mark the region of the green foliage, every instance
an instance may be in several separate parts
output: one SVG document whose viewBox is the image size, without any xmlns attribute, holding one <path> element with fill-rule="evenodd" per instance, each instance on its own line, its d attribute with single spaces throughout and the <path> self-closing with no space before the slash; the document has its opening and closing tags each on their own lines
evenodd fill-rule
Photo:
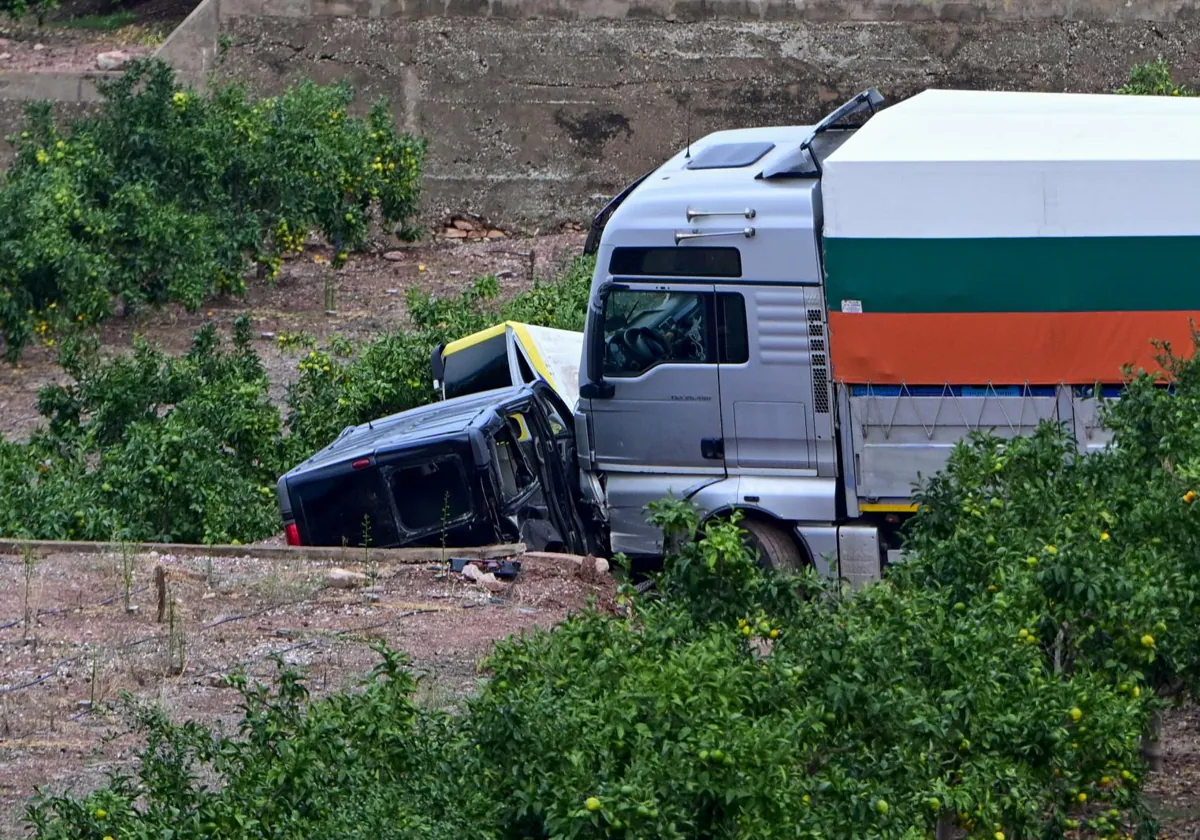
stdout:
<svg viewBox="0 0 1200 840">
<path fill-rule="evenodd" d="M 211 325 L 196 334 L 191 352 L 176 359 L 138 338 L 131 353 L 104 359 L 94 339 L 70 330 L 58 346 L 60 361 L 72 382 L 42 390 L 37 407 L 49 426 L 26 443 L 0 442 L 0 478 L 7 490 L 0 497 L 0 536 L 46 539 L 127 540 L 208 543 L 248 542 L 268 537 L 280 529 L 275 484 L 285 470 L 331 440 L 345 426 L 427 403 L 436 396 L 429 380 L 430 352 L 438 343 L 510 316 L 550 326 L 579 326 L 569 314 L 585 307 L 592 261 L 577 260 L 561 281 L 540 283 L 497 308 L 495 278 L 479 280 L 475 288 L 454 301 L 412 296 L 413 329 L 386 334 L 358 349 L 339 339 L 328 350 L 312 350 L 299 360 L 300 377 L 290 396 L 287 420 L 269 399 L 268 381 L 252 345 L 249 321 L 237 321 L 231 348 L 223 348 Z M 280 336 L 283 347 L 305 346 L 312 340 L 291 335 Z"/>
<path fill-rule="evenodd" d="M 428 786 L 429 772 L 444 765 L 444 751 L 458 745 L 445 717 L 420 715 L 409 697 L 416 686 L 399 655 L 382 650 L 383 660 L 361 691 L 309 703 L 307 691 L 297 673 L 281 666 L 274 692 L 236 676 L 232 684 L 242 693 L 243 718 L 238 738 L 220 735 L 193 723 L 175 725 L 153 708 L 138 710 L 137 727 L 148 741 L 134 776 L 115 776 L 106 788 L 82 799 L 44 797 L 29 811 L 29 823 L 41 840 L 74 840 L 107 836 L 145 840 L 166 837 L 184 840 L 219 837 L 272 839 L 322 837 L 368 840 L 487 838 L 495 836 L 472 828 L 461 802 L 482 799 L 465 778 L 461 792 L 450 786 Z M 214 774 L 222 784 L 212 787 L 201 782 L 201 772 Z"/>
<path fill-rule="evenodd" d="M 959 606 L 954 585 L 925 584 L 919 569 L 846 598 L 813 577 L 769 580 L 752 560 L 734 523 L 724 522 L 703 529 L 687 554 L 670 559 L 663 577 L 664 597 L 648 601 L 625 590 L 621 618 L 586 610 L 556 627 L 501 641 L 487 664 L 492 677 L 461 719 L 415 710 L 409 699 L 413 683 L 387 658 L 388 684 L 301 708 L 303 694 L 292 675 L 282 675 L 274 698 L 248 686 L 241 740 L 226 740 L 193 725 L 177 727 L 155 717 L 136 783 L 123 779 L 86 798 L 42 798 L 29 814 L 38 839 L 115 836 L 198 838 L 204 836 L 305 837 L 309 836 L 470 837 L 493 838 L 911 838 L 929 836 L 938 817 L 949 812 L 974 837 L 1060 836 L 1071 820 L 1087 821 L 1093 835 L 1153 824 L 1144 818 L 1136 743 L 1149 706 L 1083 663 L 1059 672 L 1044 647 L 1022 641 L 1020 613 L 982 601 Z M 713 605 L 710 582 L 699 569 L 719 570 L 743 613 Z M 657 506 L 658 522 L 695 525 L 695 514 L 675 503 Z M 201 785 L 199 764 L 216 767 L 222 785 Z"/>
<path fill-rule="evenodd" d="M 1170 63 L 1161 58 L 1131 68 L 1127 83 L 1115 90 L 1115 93 L 1133 95 L 1157 95 L 1194 96 L 1198 94 L 1186 86 L 1177 84 L 1172 80 Z"/>
<path fill-rule="evenodd" d="M 20 19 L 30 14 L 34 15 L 39 26 L 44 25 L 47 15 L 61 7 L 58 0 L 0 0 L 0 12 L 13 19 Z"/>
<path fill-rule="evenodd" d="M 95 324 L 109 316 L 118 298 L 128 307 L 176 301 L 194 309 L 215 292 L 243 293 L 249 260 L 273 278 L 283 253 L 299 249 L 311 231 L 335 244 L 337 264 L 366 239 L 369 216 L 377 210 L 387 224 L 406 226 L 416 212 L 424 143 L 397 132 L 385 102 L 378 103 L 364 119 L 348 116 L 353 93 L 348 87 L 301 84 L 274 98 L 256 100 L 240 85 L 225 86 L 206 97 L 178 87 L 171 70 L 159 60 L 138 60 L 118 79 L 98 82 L 104 100 L 100 110 L 60 131 L 45 103 L 31 107 L 27 129 L 12 139 L 17 154 L 0 189 L 0 327 L 10 359 L 36 334 L 46 338 L 63 324 Z"/>
<path fill-rule="evenodd" d="M 62 347 L 61 360 L 73 383 L 43 389 L 38 404 L 50 427 L 24 444 L 0 443 L 0 473 L 9 489 L 0 499 L 0 533 L 37 538 L 108 540 L 115 535 L 128 539 L 218 543 L 273 533 L 279 525 L 273 485 L 285 463 L 280 412 L 268 400 L 267 379 L 251 346 L 248 321 L 237 323 L 232 350 L 222 348 L 211 325 L 196 334 L 191 352 L 174 358 L 140 340 L 130 355 L 100 361 L 94 341 L 72 339 Z"/>
<path fill-rule="evenodd" d="M 137 13 L 127 9 L 121 9 L 107 14 L 90 14 L 76 16 L 55 21 L 54 25 L 62 28 L 83 30 L 97 32 L 114 32 L 136 24 L 138 19 Z"/>
</svg>

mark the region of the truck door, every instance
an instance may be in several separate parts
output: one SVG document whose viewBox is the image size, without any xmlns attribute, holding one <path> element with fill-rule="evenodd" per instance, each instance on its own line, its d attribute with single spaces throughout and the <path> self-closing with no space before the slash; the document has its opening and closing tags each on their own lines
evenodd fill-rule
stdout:
<svg viewBox="0 0 1200 840">
<path fill-rule="evenodd" d="M 623 283 L 611 289 L 605 299 L 603 315 L 603 377 L 612 388 L 611 398 L 591 400 L 596 465 L 606 472 L 673 474 L 686 476 L 723 475 L 725 471 L 716 347 L 714 285 L 708 284 Z"/>
<path fill-rule="evenodd" d="M 727 468 L 731 474 L 781 470 L 812 472 L 817 466 L 817 432 L 812 403 L 823 396 L 825 413 L 829 413 L 827 373 L 814 384 L 814 349 L 811 343 L 813 329 L 804 287 L 736 285 L 717 285 L 718 331 L 721 360 L 719 371 L 724 446 Z"/>
</svg>

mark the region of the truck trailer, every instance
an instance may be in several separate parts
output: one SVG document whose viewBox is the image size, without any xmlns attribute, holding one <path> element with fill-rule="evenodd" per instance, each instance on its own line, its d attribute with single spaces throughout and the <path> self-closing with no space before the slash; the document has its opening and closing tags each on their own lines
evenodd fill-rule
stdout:
<svg viewBox="0 0 1200 840">
<path fill-rule="evenodd" d="M 744 525 L 765 563 L 787 570 L 806 563 L 856 583 L 876 578 L 897 555 L 899 526 L 915 511 L 913 488 L 943 467 L 953 446 L 976 429 L 1006 436 L 1029 433 L 1045 420 L 1069 425 L 1082 452 L 1106 446 L 1096 401 L 1119 394 L 1128 367 L 1157 370 L 1155 340 L 1190 351 L 1200 287 L 1192 278 L 1200 256 L 1200 101 L 1180 98 L 931 90 L 890 106 L 871 88 L 814 125 L 718 131 L 695 142 L 618 194 L 595 219 L 585 249 L 597 258 L 573 407 L 579 507 L 607 550 L 637 558 L 661 555 L 663 535 L 646 521 L 646 504 L 670 495 L 690 500 L 709 518 L 742 511 Z M 540 377 L 528 362 L 536 340 L 509 327 L 492 330 L 504 386 Z M 484 370 L 488 364 L 456 353 L 487 344 L 478 336 L 434 351 L 435 370 Z M 489 378 L 457 373 L 457 394 Z"/>
</svg>

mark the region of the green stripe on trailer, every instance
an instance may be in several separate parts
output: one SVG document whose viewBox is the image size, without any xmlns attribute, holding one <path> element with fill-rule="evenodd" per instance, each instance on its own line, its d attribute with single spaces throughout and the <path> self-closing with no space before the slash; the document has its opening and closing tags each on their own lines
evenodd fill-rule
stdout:
<svg viewBox="0 0 1200 840">
<path fill-rule="evenodd" d="M 833 311 L 860 306 L 864 313 L 890 313 L 1171 311 L 1200 310 L 1200 236 L 1170 237 L 1087 237 L 892 239 L 826 238 L 824 244 L 827 302 Z"/>
</svg>

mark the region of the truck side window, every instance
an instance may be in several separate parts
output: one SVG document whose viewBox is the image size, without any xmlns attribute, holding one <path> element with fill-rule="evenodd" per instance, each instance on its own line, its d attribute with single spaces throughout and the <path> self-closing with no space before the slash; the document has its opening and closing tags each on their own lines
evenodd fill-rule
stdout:
<svg viewBox="0 0 1200 840">
<path fill-rule="evenodd" d="M 710 308 L 713 296 L 694 292 L 675 292 L 659 290 L 618 289 L 607 296 L 604 315 L 604 375 L 613 377 L 636 376 L 659 364 L 668 363 L 713 363 Z"/>
</svg>

